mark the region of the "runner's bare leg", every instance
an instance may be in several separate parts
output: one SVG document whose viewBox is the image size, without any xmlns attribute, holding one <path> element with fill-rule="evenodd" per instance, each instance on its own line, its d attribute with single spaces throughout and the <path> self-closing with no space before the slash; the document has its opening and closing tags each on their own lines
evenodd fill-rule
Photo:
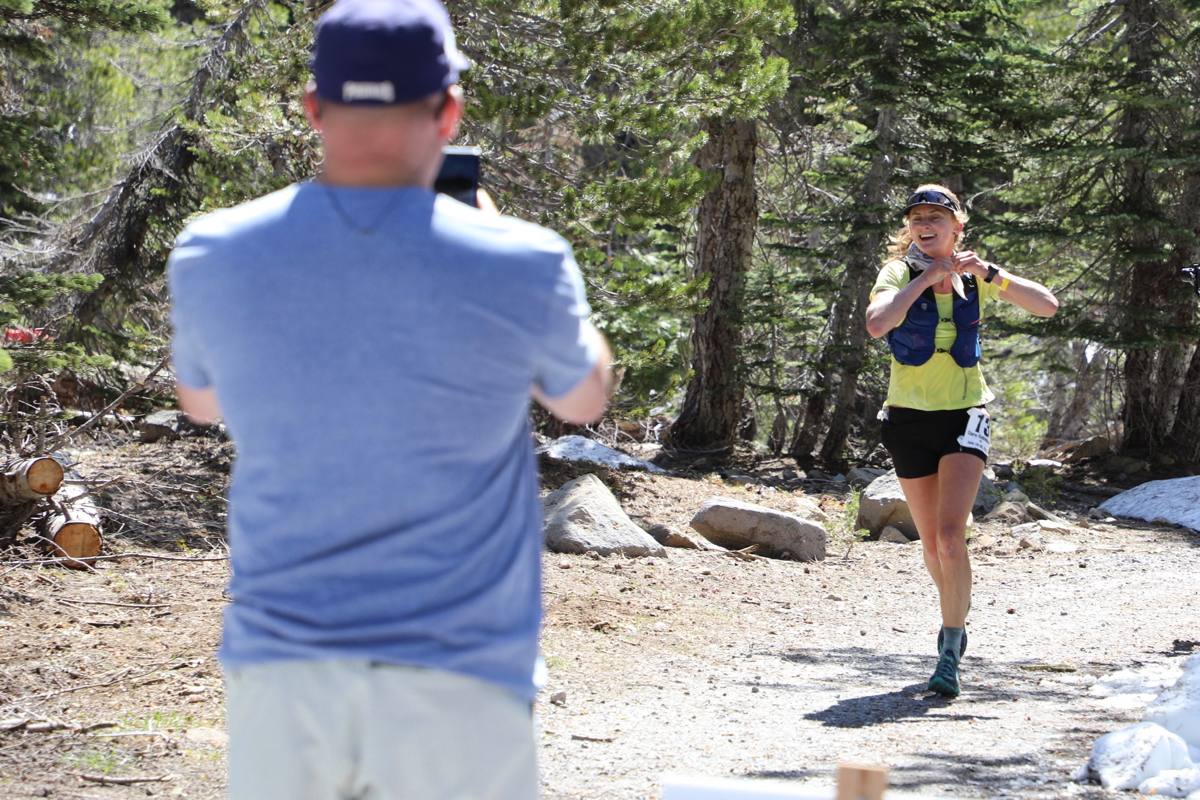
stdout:
<svg viewBox="0 0 1200 800">
<path fill-rule="evenodd" d="M 954 453 L 945 456 L 939 461 L 936 548 L 942 580 L 940 587 L 943 625 L 949 628 L 960 628 L 964 626 L 971 599 L 972 572 L 966 546 L 965 529 L 978 489 L 985 464 L 980 458 L 967 453 Z"/>
<path fill-rule="evenodd" d="M 939 476 L 934 474 L 917 478 L 899 478 L 899 482 L 906 499 L 921 541 L 923 559 L 927 570 L 931 576 L 940 596 L 942 592 L 942 572 L 937 550 Z"/>
</svg>

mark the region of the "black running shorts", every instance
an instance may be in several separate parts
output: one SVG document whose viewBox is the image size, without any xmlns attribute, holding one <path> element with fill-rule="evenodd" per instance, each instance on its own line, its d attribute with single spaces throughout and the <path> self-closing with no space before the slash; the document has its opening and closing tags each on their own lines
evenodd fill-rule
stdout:
<svg viewBox="0 0 1200 800">
<path fill-rule="evenodd" d="M 928 411 L 888 406 L 886 418 L 882 420 L 882 441 L 892 458 L 898 478 L 919 478 L 937 473 L 939 460 L 947 454 L 963 452 L 975 455 L 986 463 L 990 444 L 990 419 L 985 408 L 981 406 L 956 410 Z"/>
</svg>

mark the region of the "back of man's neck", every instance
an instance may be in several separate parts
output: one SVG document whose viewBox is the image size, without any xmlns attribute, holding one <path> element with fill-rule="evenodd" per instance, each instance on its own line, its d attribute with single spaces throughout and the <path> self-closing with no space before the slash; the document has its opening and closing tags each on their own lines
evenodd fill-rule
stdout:
<svg viewBox="0 0 1200 800">
<path fill-rule="evenodd" d="M 389 169 L 377 164 L 358 164 L 335 165 L 327 163 L 320 169 L 316 179 L 325 184 L 334 186 L 374 188 L 409 187 L 432 188 L 424 175 L 415 170 L 398 167 Z"/>
</svg>

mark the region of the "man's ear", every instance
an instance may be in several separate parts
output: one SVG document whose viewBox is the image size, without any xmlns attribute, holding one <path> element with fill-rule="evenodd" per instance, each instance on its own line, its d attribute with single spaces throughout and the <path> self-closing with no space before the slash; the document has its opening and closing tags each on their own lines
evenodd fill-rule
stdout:
<svg viewBox="0 0 1200 800">
<path fill-rule="evenodd" d="M 303 97 L 303 103 L 307 118 L 313 129 L 319 133 L 322 129 L 321 120 L 321 101 L 316 94 L 315 88 L 310 84 Z"/>
<path fill-rule="evenodd" d="M 444 141 L 450 141 L 457 135 L 459 124 L 463 116 L 465 100 L 461 87 L 455 85 L 447 88 L 447 101 L 444 105 L 442 112 L 439 118 L 439 137 Z"/>
</svg>

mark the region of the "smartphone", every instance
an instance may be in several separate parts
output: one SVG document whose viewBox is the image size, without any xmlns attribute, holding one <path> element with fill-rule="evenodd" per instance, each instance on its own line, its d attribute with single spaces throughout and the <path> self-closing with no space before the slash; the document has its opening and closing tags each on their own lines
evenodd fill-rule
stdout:
<svg viewBox="0 0 1200 800">
<path fill-rule="evenodd" d="M 434 190 L 452 197 L 468 205 L 477 206 L 477 192 L 479 185 L 481 166 L 481 148 L 472 146 L 444 146 L 443 151 L 443 161 L 434 185 Z"/>
</svg>

